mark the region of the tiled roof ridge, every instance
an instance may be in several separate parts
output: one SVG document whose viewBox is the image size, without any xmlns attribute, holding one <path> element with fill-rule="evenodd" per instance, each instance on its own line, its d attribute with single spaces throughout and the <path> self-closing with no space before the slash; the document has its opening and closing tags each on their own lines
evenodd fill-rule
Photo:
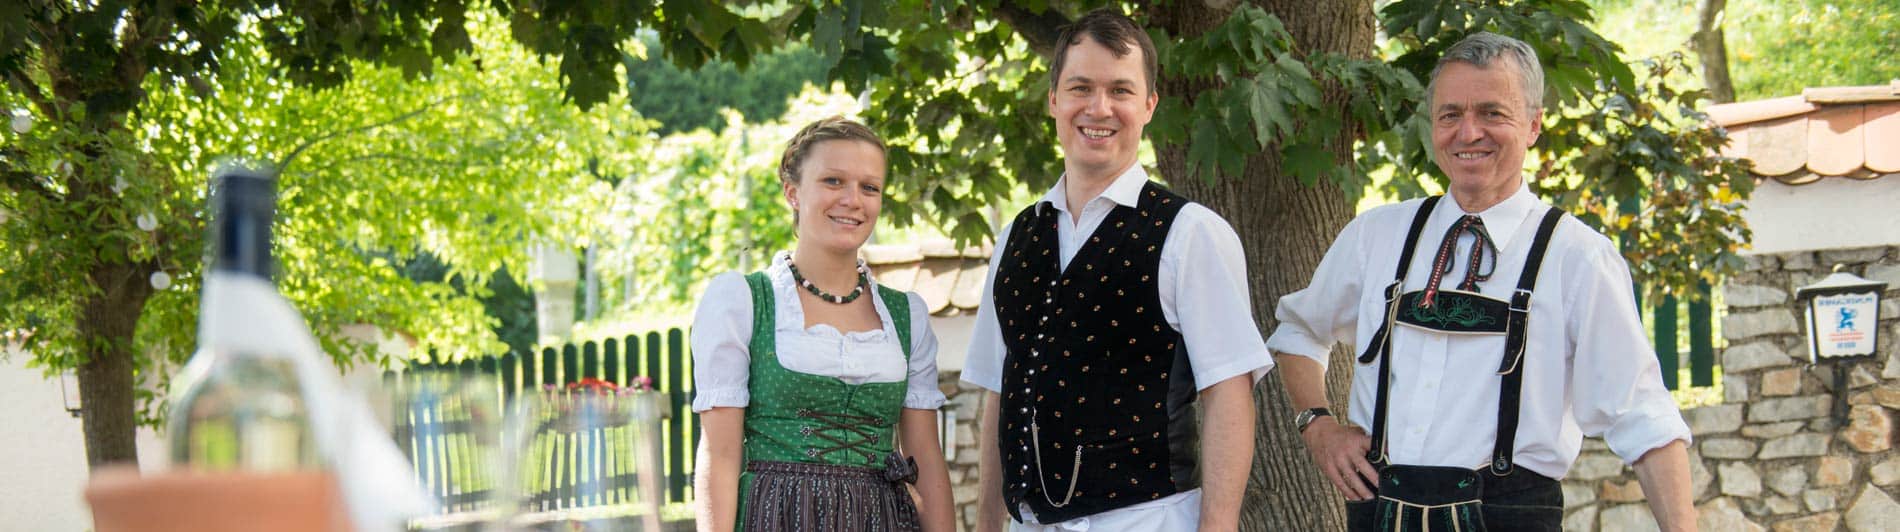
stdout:
<svg viewBox="0 0 1900 532">
<path fill-rule="evenodd" d="M 1881 102 L 1900 101 L 1900 78 L 1885 85 L 1822 87 L 1805 88 L 1800 95 L 1712 105 L 1707 110 L 1710 121 L 1721 126 L 1730 127 L 1808 113 L 1828 105 L 1859 104 Z"/>
<path fill-rule="evenodd" d="M 872 270 L 879 283 L 897 289 L 917 292 L 930 307 L 930 314 L 938 316 L 972 314 L 976 311 L 992 248 L 990 244 L 974 245 L 958 248 L 948 238 L 928 238 L 914 242 L 870 244 L 861 248 L 861 255 Z"/>
<path fill-rule="evenodd" d="M 927 238 L 912 242 L 867 244 L 861 248 L 860 254 L 868 264 L 875 265 L 896 264 L 918 262 L 926 258 L 949 258 L 956 257 L 988 259 L 991 247 L 989 244 L 971 245 L 960 249 L 955 247 L 953 241 L 947 238 Z"/>
<path fill-rule="evenodd" d="M 1817 87 L 1804 89 L 1802 95 L 1712 106 L 1707 110 L 1712 124 L 1727 129 L 1729 142 L 1721 148 L 1722 155 L 1751 161 L 1753 175 L 1793 186 L 1821 181 L 1822 176 L 1867 180 L 1900 173 L 1900 79 L 1886 85 L 1847 87 Z"/>
</svg>

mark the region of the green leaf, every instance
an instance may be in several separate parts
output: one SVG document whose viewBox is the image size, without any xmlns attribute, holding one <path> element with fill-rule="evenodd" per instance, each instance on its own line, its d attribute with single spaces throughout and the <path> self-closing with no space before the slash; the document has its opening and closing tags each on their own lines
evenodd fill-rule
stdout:
<svg viewBox="0 0 1900 532">
<path fill-rule="evenodd" d="M 1276 85 L 1272 79 L 1265 76 L 1256 77 L 1253 84 L 1237 87 L 1246 91 L 1248 97 L 1247 102 L 1256 142 L 1260 146 L 1267 146 L 1274 142 L 1276 129 L 1282 134 L 1292 128 L 1291 119 L 1278 98 Z"/>
<path fill-rule="evenodd" d="M 826 58 L 829 63 L 835 67 L 842 60 L 844 48 L 844 18 L 845 14 L 842 9 L 832 6 L 827 6 L 816 11 L 810 41 L 815 49 Z"/>
<path fill-rule="evenodd" d="M 1202 117 L 1193 123 L 1193 133 L 1189 141 L 1187 153 L 1190 177 L 1197 178 L 1210 183 L 1216 178 L 1215 168 L 1220 164 L 1220 154 L 1221 136 L 1216 121 L 1207 117 Z"/>
<path fill-rule="evenodd" d="M 1318 179 L 1337 167 L 1332 155 L 1321 146 L 1308 143 L 1296 143 L 1285 146 L 1281 151 L 1282 168 L 1295 177 L 1304 185 L 1311 186 L 1317 183 Z"/>
<path fill-rule="evenodd" d="M 1419 19 L 1414 29 L 1414 33 L 1420 40 L 1428 40 L 1437 35 L 1440 28 L 1440 13 L 1443 8 L 1441 3 L 1438 8 L 1425 11 Z"/>
</svg>

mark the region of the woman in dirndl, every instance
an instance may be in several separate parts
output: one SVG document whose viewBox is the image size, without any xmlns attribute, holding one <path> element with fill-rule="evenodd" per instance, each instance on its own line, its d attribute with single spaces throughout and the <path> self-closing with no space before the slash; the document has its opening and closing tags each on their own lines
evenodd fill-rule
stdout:
<svg viewBox="0 0 1900 532">
<path fill-rule="evenodd" d="M 918 295 L 878 286 L 858 255 L 876 223 L 885 184 L 886 162 L 883 142 L 866 126 L 838 116 L 804 126 L 787 145 L 778 170 L 783 194 L 794 213 L 796 244 L 792 251 L 779 253 L 763 272 L 718 274 L 709 284 L 697 309 L 691 335 L 696 396 L 693 403 L 703 430 L 697 468 L 697 500 L 700 531 L 828 531 L 953 530 L 952 505 L 946 468 L 938 438 L 936 409 L 946 401 L 937 384 L 936 339 L 928 324 L 928 307 Z"/>
</svg>

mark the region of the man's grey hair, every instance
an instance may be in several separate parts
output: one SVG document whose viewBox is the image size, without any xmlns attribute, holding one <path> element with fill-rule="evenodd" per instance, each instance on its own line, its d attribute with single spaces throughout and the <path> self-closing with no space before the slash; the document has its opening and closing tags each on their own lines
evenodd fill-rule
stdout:
<svg viewBox="0 0 1900 532">
<path fill-rule="evenodd" d="M 1507 58 L 1516 68 L 1522 93 L 1525 97 L 1528 111 L 1534 114 L 1543 108 L 1544 75 L 1535 52 L 1527 43 L 1514 38 L 1487 32 L 1480 32 L 1465 37 L 1444 52 L 1431 72 L 1427 88 L 1427 104 L 1432 104 L 1435 97 L 1435 85 L 1441 71 L 1449 63 L 1458 62 L 1470 64 L 1482 68 L 1489 68 L 1494 61 L 1500 57 Z"/>
</svg>

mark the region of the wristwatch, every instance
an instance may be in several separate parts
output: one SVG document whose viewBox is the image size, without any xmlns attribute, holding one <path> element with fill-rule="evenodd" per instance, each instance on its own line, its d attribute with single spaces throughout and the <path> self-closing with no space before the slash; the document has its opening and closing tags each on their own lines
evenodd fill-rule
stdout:
<svg viewBox="0 0 1900 532">
<path fill-rule="evenodd" d="M 1298 433 L 1303 433 L 1306 428 L 1314 421 L 1323 416 L 1331 418 L 1332 414 L 1326 407 L 1318 407 L 1302 411 L 1297 415 L 1295 420 Z"/>
</svg>

